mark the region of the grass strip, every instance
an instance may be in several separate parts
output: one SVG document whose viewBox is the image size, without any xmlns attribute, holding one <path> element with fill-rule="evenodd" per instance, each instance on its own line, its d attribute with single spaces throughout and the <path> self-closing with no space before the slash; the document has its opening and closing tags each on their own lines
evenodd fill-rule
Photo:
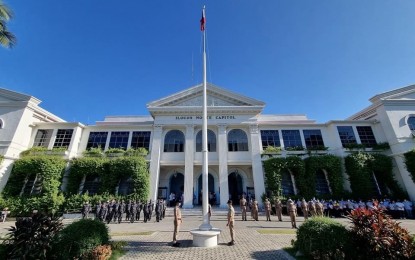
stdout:
<svg viewBox="0 0 415 260">
<path fill-rule="evenodd" d="M 267 235 L 282 234 L 296 234 L 296 230 L 294 229 L 261 229 L 257 230 L 258 233 Z"/>
<path fill-rule="evenodd" d="M 118 232 L 110 233 L 111 236 L 127 236 L 144 235 L 151 235 L 155 233 L 156 232 L 150 231 L 146 231 L 142 232 Z"/>
</svg>

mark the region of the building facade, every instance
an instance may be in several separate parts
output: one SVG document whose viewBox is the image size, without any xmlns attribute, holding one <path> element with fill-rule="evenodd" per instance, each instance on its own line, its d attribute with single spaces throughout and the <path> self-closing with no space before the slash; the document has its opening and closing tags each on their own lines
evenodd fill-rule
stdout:
<svg viewBox="0 0 415 260">
<path fill-rule="evenodd" d="M 217 195 L 214 203 L 224 207 L 229 198 L 236 200 L 242 193 L 259 198 L 265 191 L 264 175 L 262 162 L 265 158 L 262 151 L 268 146 L 281 147 L 281 156 L 297 155 L 307 157 L 306 149 L 321 153 L 328 153 L 343 157 L 349 154 L 348 145 L 361 144 L 369 149 L 380 143 L 389 143 L 390 148 L 383 153 L 392 157 L 394 164 L 394 175 L 398 182 L 408 193 L 411 199 L 415 201 L 415 185 L 405 167 L 403 154 L 414 148 L 415 120 L 415 85 L 394 90 L 379 94 L 370 99 L 372 105 L 344 120 L 335 120 L 324 123 L 317 123 L 303 115 L 292 114 L 282 115 L 262 115 L 265 103 L 224 89 L 209 83 L 207 87 L 208 103 L 208 129 L 209 193 Z M 200 203 L 202 191 L 202 107 L 203 85 L 198 85 L 147 104 L 150 116 L 109 116 L 93 125 L 87 125 L 77 122 L 68 122 L 43 109 L 39 105 L 40 101 L 34 97 L 0 88 L 0 154 L 5 155 L 0 170 L 0 191 L 4 188 L 11 171 L 13 162 L 18 159 L 21 152 L 35 146 L 42 146 L 50 149 L 59 147 L 66 148 L 65 157 L 69 159 L 80 157 L 85 150 L 97 147 L 107 150 L 111 148 L 146 148 L 150 152 L 147 156 L 150 172 L 150 199 L 161 197 L 167 198 L 171 192 L 183 198 L 183 206 L 189 208 Z M 282 177 L 283 192 L 288 195 L 298 193 L 294 179 L 288 171 Z M 323 171 L 316 174 L 317 186 L 321 194 L 330 193 L 327 177 Z M 345 189 L 351 189 L 346 180 Z M 347 180 L 346 172 L 343 179 Z M 123 189 L 122 193 L 129 189 Z"/>
</svg>

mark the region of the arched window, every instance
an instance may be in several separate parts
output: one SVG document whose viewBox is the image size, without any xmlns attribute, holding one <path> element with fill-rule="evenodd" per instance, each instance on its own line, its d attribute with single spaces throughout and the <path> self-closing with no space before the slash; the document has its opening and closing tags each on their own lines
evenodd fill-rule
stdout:
<svg viewBox="0 0 415 260">
<path fill-rule="evenodd" d="M 87 176 L 86 176 L 82 191 L 83 194 L 87 192 L 88 192 L 89 195 L 92 195 L 97 194 L 100 184 L 100 180 L 99 176 L 95 175 L 89 175 Z"/>
<path fill-rule="evenodd" d="M 410 116 L 407 121 L 407 123 L 411 131 L 415 131 L 415 116 Z"/>
<path fill-rule="evenodd" d="M 212 130 L 208 129 L 207 132 L 207 140 L 208 138 L 207 146 L 209 152 L 216 152 L 216 136 L 214 132 Z M 201 152 L 202 150 L 202 131 L 199 131 L 196 136 L 196 152 Z"/>
<path fill-rule="evenodd" d="M 316 173 L 315 177 L 316 193 L 318 195 L 330 194 L 330 189 L 327 181 L 326 176 L 323 170 L 319 169 Z"/>
<path fill-rule="evenodd" d="M 286 196 L 295 194 L 294 190 L 294 186 L 292 181 L 291 174 L 290 172 L 284 171 L 281 175 L 281 180 L 282 194 Z"/>
<path fill-rule="evenodd" d="M 125 177 L 121 179 L 120 178 L 118 189 L 118 194 L 121 195 L 129 195 L 133 193 L 134 193 L 134 182 L 131 177 Z"/>
<path fill-rule="evenodd" d="M 230 131 L 228 135 L 228 151 L 248 151 L 248 139 L 246 134 L 243 130 L 239 129 L 234 129 Z"/>
<path fill-rule="evenodd" d="M 181 131 L 177 130 L 171 130 L 166 134 L 164 142 L 164 152 L 184 152 L 184 149 L 185 139 L 184 135 Z"/>
</svg>

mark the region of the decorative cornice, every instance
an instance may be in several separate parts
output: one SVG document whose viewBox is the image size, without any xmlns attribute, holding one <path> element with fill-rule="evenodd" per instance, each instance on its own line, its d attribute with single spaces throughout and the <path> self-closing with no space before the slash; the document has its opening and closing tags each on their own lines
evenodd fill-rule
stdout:
<svg viewBox="0 0 415 260">
<path fill-rule="evenodd" d="M 259 132 L 259 130 L 258 125 L 249 125 L 250 133 L 253 134 L 258 134 Z"/>
</svg>

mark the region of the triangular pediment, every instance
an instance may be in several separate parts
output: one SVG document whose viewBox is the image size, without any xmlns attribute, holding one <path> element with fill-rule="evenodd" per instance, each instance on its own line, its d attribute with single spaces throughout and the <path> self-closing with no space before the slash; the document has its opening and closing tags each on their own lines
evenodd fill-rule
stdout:
<svg viewBox="0 0 415 260">
<path fill-rule="evenodd" d="M 244 112 L 256 113 L 260 113 L 265 105 L 265 103 L 219 87 L 210 83 L 209 82 L 206 87 L 208 111 L 225 111 L 236 110 Z M 152 115 L 157 113 L 162 114 L 168 113 L 170 114 L 175 111 L 186 112 L 194 112 L 200 111 L 203 104 L 203 84 L 200 84 L 193 87 L 160 99 L 147 104 L 148 109 Z"/>
<path fill-rule="evenodd" d="M 381 100 L 415 100 L 415 85 L 411 85 L 406 87 L 405 87 L 386 92 L 376 95 L 369 100 L 373 103 L 377 102 Z"/>
<path fill-rule="evenodd" d="M 13 91 L 2 88 L 0 88 L 0 102 L 4 103 L 9 102 L 26 102 L 30 101 L 36 104 L 40 104 L 40 100 L 39 100 L 34 97 L 27 95 L 23 94 Z"/>
<path fill-rule="evenodd" d="M 208 106 L 252 106 L 264 106 L 264 103 L 260 101 L 229 91 L 209 83 L 208 83 L 206 88 L 207 92 L 207 102 Z M 203 102 L 203 85 L 201 84 L 185 90 L 166 97 L 152 102 L 147 105 L 148 108 L 157 107 L 165 107 L 202 106 Z"/>
</svg>

